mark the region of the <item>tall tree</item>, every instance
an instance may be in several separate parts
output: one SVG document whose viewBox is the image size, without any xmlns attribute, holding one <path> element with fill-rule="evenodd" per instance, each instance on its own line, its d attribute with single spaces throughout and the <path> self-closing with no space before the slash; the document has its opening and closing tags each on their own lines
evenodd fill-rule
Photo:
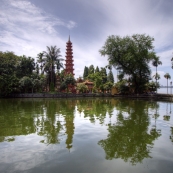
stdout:
<svg viewBox="0 0 173 173">
<path fill-rule="evenodd" d="M 113 35 L 108 37 L 104 45 L 100 51 L 101 55 L 103 56 L 107 55 L 109 64 L 121 71 L 122 71 L 124 75 L 128 75 L 132 82 L 132 86 L 133 86 L 135 93 L 139 93 L 143 92 L 145 84 L 147 83 L 149 78 L 150 78 L 151 71 L 149 65 L 150 62 L 156 59 L 156 57 L 155 53 L 153 49 L 153 44 L 154 38 L 144 34 L 140 35 L 141 34 L 135 34 L 135 35 L 123 37 Z"/>
<path fill-rule="evenodd" d="M 114 77 L 112 71 L 113 70 L 110 70 L 107 77 L 108 82 L 114 83 Z"/>
<path fill-rule="evenodd" d="M 94 88 L 97 90 L 101 89 L 103 85 L 102 77 L 98 71 L 97 73 L 89 74 L 88 77 L 93 83 L 94 81 Z"/>
<path fill-rule="evenodd" d="M 156 67 L 156 73 L 155 77 L 156 81 L 156 94 L 157 92 L 157 79 L 158 81 L 157 75 L 158 77 L 157 73 L 157 69 L 158 65 L 161 65 L 162 63 L 163 62 L 159 61 L 159 57 L 157 57 L 152 61 L 152 65 Z"/>
<path fill-rule="evenodd" d="M 20 57 L 19 63 L 17 67 L 18 75 L 19 78 L 21 78 L 25 76 L 26 76 L 30 77 L 35 69 L 35 64 L 34 59 L 30 57 L 27 57 L 24 55 Z"/>
<path fill-rule="evenodd" d="M 100 72 L 98 65 L 95 70 L 95 74 L 97 72 Z"/>
<path fill-rule="evenodd" d="M 1 52 L 0 50 L 0 95 L 6 95 L 10 94 L 15 91 L 18 90 L 18 82 L 19 80 L 16 73 L 17 69 L 17 65 L 19 62 L 19 57 L 17 56 L 12 52 Z"/>
<path fill-rule="evenodd" d="M 106 68 L 101 67 L 100 72 L 100 76 L 101 74 L 103 84 L 105 84 L 107 81 L 107 73 Z"/>
<path fill-rule="evenodd" d="M 48 76 L 49 88 L 50 86 L 54 87 L 55 85 L 56 76 L 55 75 L 55 66 L 61 62 L 59 61 L 63 60 L 59 57 L 61 57 L 60 53 L 60 49 L 55 46 L 48 47 L 47 45 L 47 51 L 48 52 L 44 51 L 44 70 L 47 74 Z"/>
<path fill-rule="evenodd" d="M 37 57 L 37 62 L 40 63 L 40 67 L 41 73 L 43 72 L 42 69 L 43 69 L 44 57 L 44 52 L 42 52 L 38 54 Z"/>
<path fill-rule="evenodd" d="M 167 95 L 168 93 L 168 79 L 171 79 L 171 77 L 169 73 L 167 73 L 163 76 L 167 79 Z"/>
<path fill-rule="evenodd" d="M 86 79 L 88 76 L 88 71 L 89 71 L 88 67 L 85 66 L 84 68 L 83 79 Z"/>
<path fill-rule="evenodd" d="M 95 72 L 94 65 L 90 65 L 88 69 L 88 74 L 93 74 Z"/>
<path fill-rule="evenodd" d="M 155 84 L 156 88 L 156 92 L 157 94 L 157 89 L 160 87 L 159 82 L 156 82 L 160 79 L 160 75 L 157 73 L 152 77 L 156 80 Z"/>
</svg>

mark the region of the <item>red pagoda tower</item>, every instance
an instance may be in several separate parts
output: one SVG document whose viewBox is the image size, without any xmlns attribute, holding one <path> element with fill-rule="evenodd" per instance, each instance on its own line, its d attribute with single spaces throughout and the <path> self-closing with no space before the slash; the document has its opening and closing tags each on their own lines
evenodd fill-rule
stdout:
<svg viewBox="0 0 173 173">
<path fill-rule="evenodd" d="M 65 74 L 72 74 L 74 77 L 74 70 L 73 65 L 74 67 L 73 61 L 73 57 L 72 42 L 70 41 L 70 37 L 69 35 L 69 39 L 67 43 L 66 44 L 66 58 L 65 62 L 66 60 L 65 65 Z"/>
</svg>

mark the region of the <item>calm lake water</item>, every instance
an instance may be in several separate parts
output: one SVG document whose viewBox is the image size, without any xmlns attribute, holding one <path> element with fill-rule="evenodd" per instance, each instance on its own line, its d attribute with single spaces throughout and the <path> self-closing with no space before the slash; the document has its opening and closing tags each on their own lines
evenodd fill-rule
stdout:
<svg viewBox="0 0 173 173">
<path fill-rule="evenodd" d="M 0 99 L 0 173 L 36 173 L 40 172 L 45 173 L 164 173 L 173 173 L 173 103 L 169 102 L 118 99 L 110 98 L 97 98 L 93 99 Z"/>
<path fill-rule="evenodd" d="M 166 93 L 171 94 L 173 94 L 173 89 L 172 88 L 168 88 L 168 91 L 167 88 L 159 88 L 157 92 L 161 94 L 168 94 Z"/>
</svg>

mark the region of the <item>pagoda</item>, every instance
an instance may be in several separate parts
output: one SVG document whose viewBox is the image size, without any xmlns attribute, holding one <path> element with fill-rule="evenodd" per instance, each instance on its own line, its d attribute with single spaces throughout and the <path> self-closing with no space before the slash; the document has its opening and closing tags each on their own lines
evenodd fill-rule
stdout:
<svg viewBox="0 0 173 173">
<path fill-rule="evenodd" d="M 65 68 L 65 74 L 72 74 L 74 77 L 74 70 L 73 65 L 74 67 L 73 61 L 73 57 L 72 42 L 70 41 L 70 37 L 69 35 L 69 39 L 67 43 L 66 44 L 66 53 Z"/>
</svg>

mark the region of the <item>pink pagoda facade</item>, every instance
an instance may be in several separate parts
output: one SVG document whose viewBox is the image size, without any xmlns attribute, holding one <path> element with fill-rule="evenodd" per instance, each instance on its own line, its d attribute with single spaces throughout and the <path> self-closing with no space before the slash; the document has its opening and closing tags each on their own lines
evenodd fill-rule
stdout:
<svg viewBox="0 0 173 173">
<path fill-rule="evenodd" d="M 67 43 L 66 44 L 66 53 L 65 68 L 65 74 L 72 74 L 74 77 L 74 67 L 73 69 L 74 64 L 73 61 L 74 63 L 73 57 L 72 42 L 70 41 L 70 37 L 69 35 L 69 39 Z"/>
</svg>

